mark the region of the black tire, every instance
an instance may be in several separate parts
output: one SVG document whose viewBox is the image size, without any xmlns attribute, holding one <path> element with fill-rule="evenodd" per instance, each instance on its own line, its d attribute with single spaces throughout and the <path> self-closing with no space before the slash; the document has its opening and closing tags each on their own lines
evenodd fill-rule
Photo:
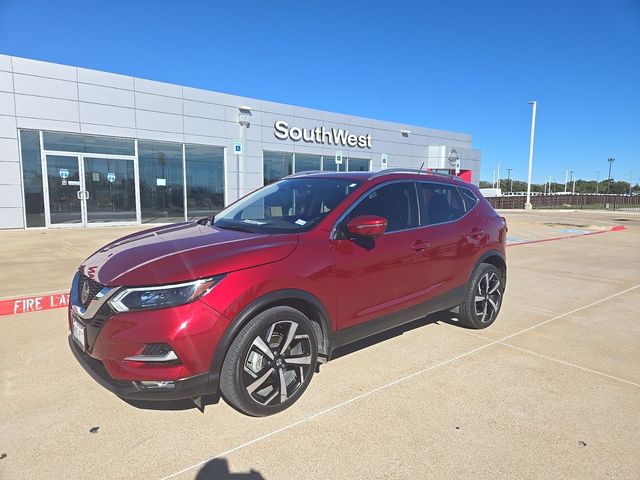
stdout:
<svg viewBox="0 0 640 480">
<path fill-rule="evenodd" d="M 317 361 L 317 337 L 311 321 L 300 311 L 286 306 L 277 306 L 264 311 L 255 316 L 235 337 L 225 357 L 221 371 L 220 388 L 223 397 L 228 404 L 242 413 L 257 417 L 275 414 L 291 406 L 302 394 L 309 384 L 315 370 Z"/>
<path fill-rule="evenodd" d="M 494 322 L 498 315 L 501 307 L 504 290 L 504 283 L 501 272 L 494 266 L 486 263 L 481 263 L 471 276 L 466 290 L 464 302 L 459 306 L 459 320 L 462 325 L 468 328 L 475 329 L 483 329 L 488 327 Z"/>
</svg>

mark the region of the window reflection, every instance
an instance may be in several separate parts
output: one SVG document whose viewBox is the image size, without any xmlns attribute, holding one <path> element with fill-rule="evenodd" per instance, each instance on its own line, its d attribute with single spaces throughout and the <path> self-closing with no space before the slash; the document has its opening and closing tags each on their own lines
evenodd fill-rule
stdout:
<svg viewBox="0 0 640 480">
<path fill-rule="evenodd" d="M 39 131 L 20 130 L 20 136 L 23 180 L 27 227 L 45 227 L 43 186 L 41 156 L 39 136 Z"/>
<path fill-rule="evenodd" d="M 45 150 L 50 150 L 71 152 L 109 154 L 118 155 L 135 155 L 134 139 L 119 138 L 93 135 L 86 135 L 56 132 L 43 132 L 43 144 Z"/>
<path fill-rule="evenodd" d="M 140 182 L 141 219 L 143 223 L 170 222 L 179 222 L 184 220 L 184 190 L 182 156 L 182 144 L 138 141 L 138 151 Z"/>
<path fill-rule="evenodd" d="M 264 151 L 263 153 L 264 171 L 264 185 L 267 185 L 277 181 L 288 175 L 293 174 L 293 154 L 284 152 L 272 152 Z"/>
<path fill-rule="evenodd" d="M 297 174 L 297 172 L 310 171 L 321 170 L 322 161 L 322 157 L 318 155 L 295 154 L 295 170 Z"/>
<path fill-rule="evenodd" d="M 224 149 L 220 147 L 197 145 L 185 145 L 185 152 L 187 183 L 187 212 L 190 219 L 209 216 L 219 212 L 224 208 Z"/>
</svg>

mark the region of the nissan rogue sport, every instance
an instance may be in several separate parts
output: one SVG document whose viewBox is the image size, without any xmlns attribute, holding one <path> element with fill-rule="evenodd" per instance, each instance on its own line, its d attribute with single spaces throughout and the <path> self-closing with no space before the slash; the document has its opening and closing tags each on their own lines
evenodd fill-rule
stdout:
<svg viewBox="0 0 640 480">
<path fill-rule="evenodd" d="M 202 408 L 202 396 L 219 393 L 235 409 L 251 416 L 266 416 L 286 409 L 304 393 L 319 365 L 329 360 L 335 348 L 438 311 L 459 307 L 457 319 L 466 328 L 481 329 L 493 324 L 499 312 L 506 283 L 505 245 L 507 225 L 473 185 L 456 178 L 419 171 L 387 170 L 379 172 L 308 172 L 296 174 L 251 193 L 210 218 L 153 228 L 118 239 L 95 252 L 79 268 L 72 282 L 69 316 L 69 344 L 77 360 L 96 381 L 123 399 L 152 400 L 192 399 Z"/>
</svg>

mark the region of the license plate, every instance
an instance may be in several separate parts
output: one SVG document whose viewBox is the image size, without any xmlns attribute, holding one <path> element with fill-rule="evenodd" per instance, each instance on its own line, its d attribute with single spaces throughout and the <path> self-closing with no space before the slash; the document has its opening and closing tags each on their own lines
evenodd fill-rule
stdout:
<svg viewBox="0 0 640 480">
<path fill-rule="evenodd" d="M 86 351 L 85 344 L 85 337 L 86 339 L 85 331 L 85 327 L 77 321 L 73 319 L 72 328 L 72 333 L 74 341 L 80 346 L 83 351 Z"/>
</svg>

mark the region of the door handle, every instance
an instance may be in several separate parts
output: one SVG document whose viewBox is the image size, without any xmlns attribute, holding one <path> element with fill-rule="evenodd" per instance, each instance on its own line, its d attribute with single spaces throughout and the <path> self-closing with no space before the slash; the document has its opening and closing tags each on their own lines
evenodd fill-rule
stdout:
<svg viewBox="0 0 640 480">
<path fill-rule="evenodd" d="M 83 198 L 83 192 L 80 190 L 78 190 L 77 193 L 77 199 L 82 200 Z"/>
<path fill-rule="evenodd" d="M 417 240 L 411 244 L 410 248 L 416 252 L 420 252 L 430 247 L 431 244 L 428 242 L 424 242 L 420 240 Z"/>
<path fill-rule="evenodd" d="M 481 229 L 473 228 L 467 235 L 468 237 L 472 239 L 478 239 L 484 235 L 485 231 Z"/>
<path fill-rule="evenodd" d="M 89 192 L 85 190 L 84 193 L 84 199 L 87 200 L 91 197 L 90 196 Z"/>
</svg>

